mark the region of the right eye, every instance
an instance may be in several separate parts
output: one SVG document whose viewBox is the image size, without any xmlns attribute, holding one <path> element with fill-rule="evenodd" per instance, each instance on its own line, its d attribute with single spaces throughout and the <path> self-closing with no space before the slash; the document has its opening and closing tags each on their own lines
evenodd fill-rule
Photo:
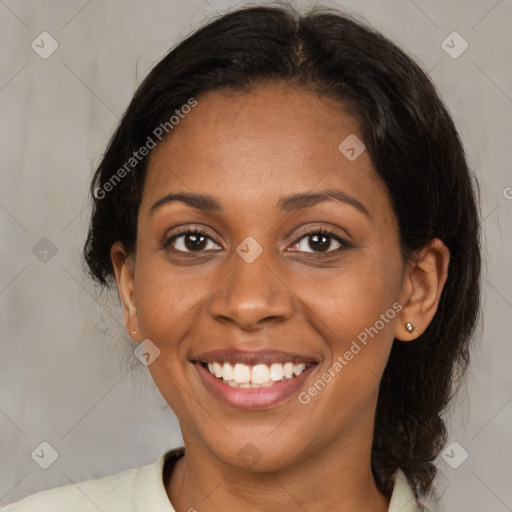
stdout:
<svg viewBox="0 0 512 512">
<path fill-rule="evenodd" d="M 168 248 L 170 245 L 174 251 L 187 253 L 194 252 L 202 252 L 206 250 L 219 250 L 220 246 L 206 233 L 198 229 L 190 229 L 190 228 L 167 239 L 164 243 L 163 248 Z M 210 242 L 210 247 L 207 246 Z"/>
</svg>

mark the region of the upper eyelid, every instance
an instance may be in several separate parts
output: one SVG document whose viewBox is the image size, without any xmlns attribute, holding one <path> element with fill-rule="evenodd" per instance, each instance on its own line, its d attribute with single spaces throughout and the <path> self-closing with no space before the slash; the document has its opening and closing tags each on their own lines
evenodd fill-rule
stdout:
<svg viewBox="0 0 512 512">
<path fill-rule="evenodd" d="M 216 237 L 213 235 L 211 235 L 208 229 L 202 226 L 190 225 L 186 225 L 177 227 L 178 231 L 169 236 L 168 237 L 167 232 L 164 236 L 164 240 L 172 239 L 189 234 L 197 233 L 208 237 L 214 241 Z"/>
</svg>

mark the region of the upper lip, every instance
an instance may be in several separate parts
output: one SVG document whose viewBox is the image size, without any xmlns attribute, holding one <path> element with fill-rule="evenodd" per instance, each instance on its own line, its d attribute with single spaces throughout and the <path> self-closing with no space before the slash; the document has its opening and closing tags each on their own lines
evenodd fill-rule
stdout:
<svg viewBox="0 0 512 512">
<path fill-rule="evenodd" d="M 219 349 L 201 353 L 191 360 L 196 361 L 210 363 L 217 362 L 242 363 L 247 365 L 279 363 L 284 364 L 290 362 L 295 364 L 306 363 L 317 363 L 317 360 L 311 356 L 307 356 L 295 353 L 289 353 L 277 350 L 272 350 L 244 351 L 237 349 L 231 349 Z"/>
</svg>

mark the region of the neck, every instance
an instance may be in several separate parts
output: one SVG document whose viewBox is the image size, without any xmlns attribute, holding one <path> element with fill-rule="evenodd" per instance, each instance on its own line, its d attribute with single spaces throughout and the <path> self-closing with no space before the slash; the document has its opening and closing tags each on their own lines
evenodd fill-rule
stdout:
<svg viewBox="0 0 512 512">
<path fill-rule="evenodd" d="M 214 511 L 229 510 L 233 512 L 253 512 L 264 510 L 270 512 L 281 512 L 285 510 L 342 510 L 346 512 L 387 512 L 390 499 L 378 491 L 372 474 L 370 462 L 370 450 L 361 450 L 361 445 L 353 440 L 347 440 L 321 450 L 315 449 L 312 454 L 283 469 L 271 472 L 253 472 L 225 464 L 198 443 L 186 442 L 186 455 L 178 460 L 171 476 L 166 484 L 167 494 L 177 512 L 184 512 L 197 509 Z"/>
</svg>

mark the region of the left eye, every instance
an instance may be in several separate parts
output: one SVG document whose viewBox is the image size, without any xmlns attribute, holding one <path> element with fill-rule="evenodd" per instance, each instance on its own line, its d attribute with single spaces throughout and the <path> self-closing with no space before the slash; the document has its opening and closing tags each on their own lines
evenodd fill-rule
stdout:
<svg viewBox="0 0 512 512">
<path fill-rule="evenodd" d="M 331 252 L 347 245 L 338 237 L 331 233 L 315 232 L 304 235 L 293 244 L 294 250 L 302 252 Z M 311 251 L 307 251 L 308 247 Z M 334 243 L 335 247 L 332 247 Z"/>
</svg>

